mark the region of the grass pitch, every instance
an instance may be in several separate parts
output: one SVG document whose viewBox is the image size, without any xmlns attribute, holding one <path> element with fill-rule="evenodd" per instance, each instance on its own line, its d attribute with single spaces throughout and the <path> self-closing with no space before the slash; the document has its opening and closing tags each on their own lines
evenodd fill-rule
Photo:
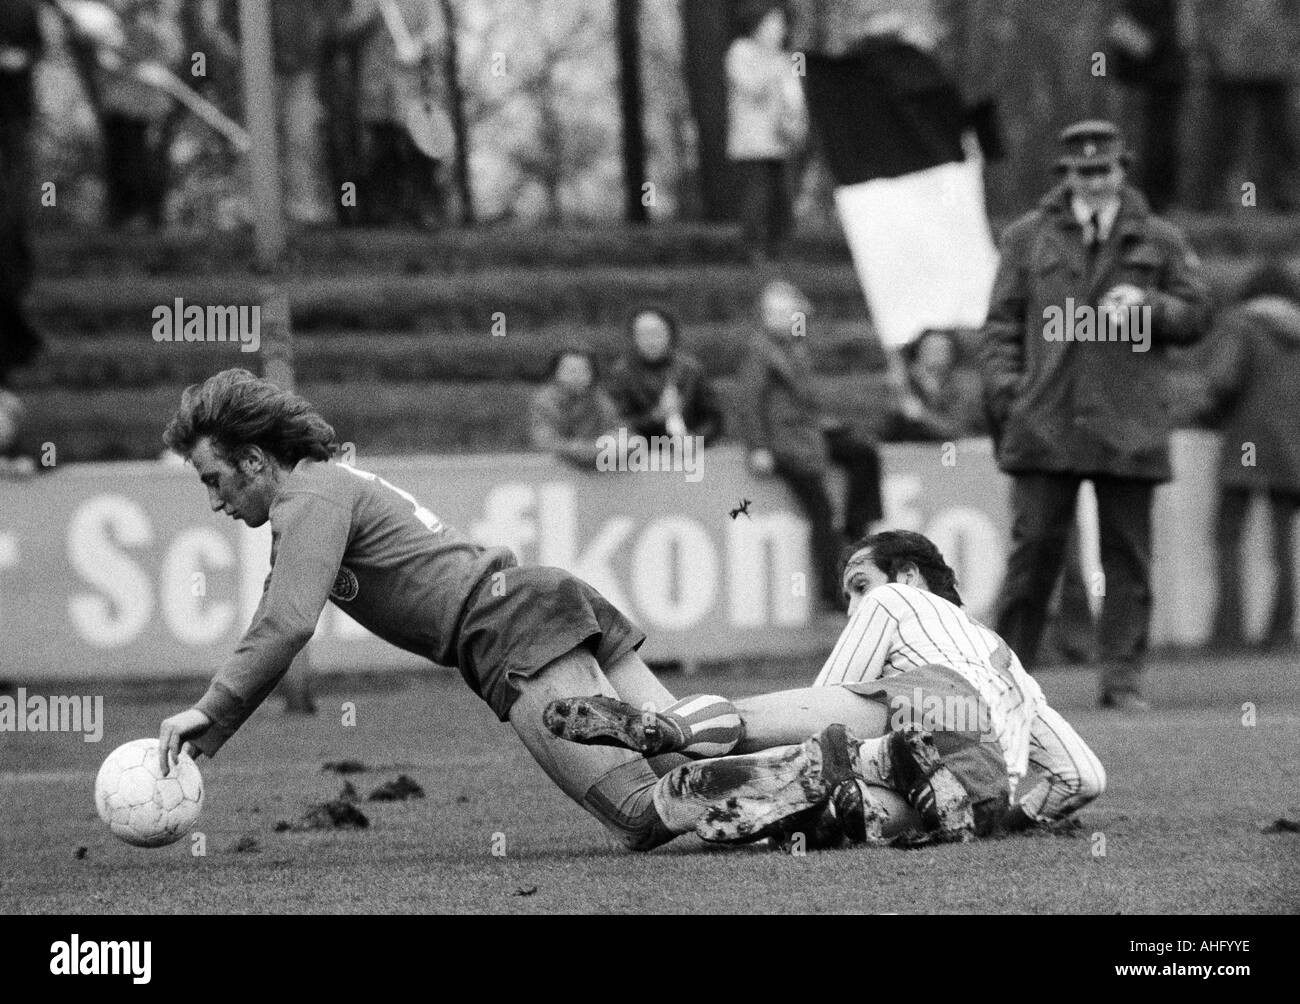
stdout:
<svg viewBox="0 0 1300 1004">
<path fill-rule="evenodd" d="M 1223 659 L 1179 656 L 1155 661 L 1148 689 L 1157 709 L 1146 716 L 1119 716 L 1093 708 L 1094 674 L 1086 671 L 1048 671 L 1039 677 L 1049 698 L 1093 746 L 1109 772 L 1109 788 L 1070 835 L 1037 835 L 914 851 L 839 850 L 792 857 L 753 848 L 716 849 L 690 836 L 645 856 L 626 853 L 548 781 L 512 733 L 451 674 L 439 672 L 351 688 L 334 682 L 320 695 L 321 713 L 312 719 L 284 717 L 275 707 L 261 710 L 214 761 L 202 761 L 207 802 L 198 828 L 206 837 L 206 855 L 195 856 L 191 840 L 153 851 L 120 844 L 94 814 L 91 786 L 100 761 L 120 742 L 155 733 L 160 719 L 198 698 L 202 683 L 164 694 L 133 689 L 105 695 L 106 732 L 98 745 L 67 734 L 0 733 L 0 911 L 8 913 L 432 912 L 497 913 L 610 912 L 793 912 L 1300 913 L 1300 832 L 1264 832 L 1278 817 L 1300 819 L 1300 668 L 1295 657 Z M 321 768 L 326 761 L 359 760 L 370 769 L 347 777 L 362 795 L 405 772 L 424 787 L 426 798 L 361 805 L 371 824 L 368 829 L 277 833 L 275 826 L 338 794 L 345 779 Z M 714 691 L 732 696 L 802 685 L 814 674 L 802 665 L 797 672 L 768 669 L 667 677 L 675 693 Z M 87 693 L 84 685 L 27 686 L 28 694 Z M 345 701 L 355 704 L 355 725 L 343 726 Z"/>
</svg>

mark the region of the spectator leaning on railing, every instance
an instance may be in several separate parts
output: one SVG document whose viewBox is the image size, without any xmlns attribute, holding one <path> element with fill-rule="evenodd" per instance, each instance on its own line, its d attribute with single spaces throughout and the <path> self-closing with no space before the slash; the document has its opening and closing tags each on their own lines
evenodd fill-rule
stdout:
<svg viewBox="0 0 1300 1004">
<path fill-rule="evenodd" d="M 1300 506 L 1300 282 L 1277 264 L 1269 264 L 1250 276 L 1237 296 L 1234 305 L 1219 317 L 1211 339 L 1207 381 L 1210 399 L 1207 417 L 1218 422 L 1223 446 L 1218 470 L 1219 492 L 1218 515 L 1214 522 L 1218 577 L 1218 602 L 1213 624 L 1213 642 L 1229 648 L 1243 643 L 1241 546 L 1245 521 L 1252 497 L 1264 495 L 1271 518 L 1276 585 L 1262 645 L 1277 648 L 1295 643 L 1295 572 L 1293 523 Z"/>
<path fill-rule="evenodd" d="M 749 449 L 749 467 L 757 475 L 779 474 L 800 503 L 810 524 L 812 552 L 822 600 L 833 609 L 843 608 L 839 566 L 840 552 L 847 542 L 865 535 L 882 514 L 879 455 L 874 444 L 858 438 L 823 412 L 815 386 L 810 355 L 803 334 L 812 307 L 803 293 L 787 281 L 773 281 L 764 288 L 759 304 L 760 326 L 753 336 L 742 371 L 739 391 L 741 434 Z M 848 482 L 843 536 L 833 525 L 833 512 L 824 481 L 831 461 L 843 468 Z"/>
<path fill-rule="evenodd" d="M 532 442 L 537 449 L 551 452 L 578 467 L 594 470 L 599 448 L 597 440 L 606 434 L 615 435 L 621 418 L 609 395 L 597 384 L 597 369 L 594 355 L 584 348 L 568 347 L 561 350 L 553 357 L 549 373 L 549 382 L 534 395 L 530 412 Z"/>
<path fill-rule="evenodd" d="M 957 369 L 961 346 L 956 335 L 952 330 L 931 329 L 924 332 L 903 349 L 904 370 L 896 408 L 890 420 L 888 439 L 902 441 L 921 440 L 945 441 L 983 434 L 983 424 L 981 396 L 978 375 Z"/>
<path fill-rule="evenodd" d="M 629 319 L 627 348 L 612 370 L 608 380 L 609 392 L 615 404 L 626 418 L 632 433 L 645 437 L 673 435 L 701 436 L 707 443 L 721 432 L 722 420 L 710 385 L 698 360 L 679 348 L 679 334 L 677 320 L 664 310 L 649 307 L 637 310 Z"/>
<path fill-rule="evenodd" d="M 1142 194 L 1125 184 L 1126 155 L 1116 127 L 1106 122 L 1081 122 L 1063 131 L 1057 169 L 1062 181 L 1037 207 L 1007 227 L 985 329 L 982 357 L 985 397 L 1000 469 L 1011 476 L 1012 545 L 996 629 L 1028 666 L 1039 648 L 1048 599 L 1058 576 L 1081 480 L 1091 480 L 1096 491 L 1105 586 L 1099 640 L 1102 669 L 1100 704 L 1139 711 L 1147 707 L 1140 694 L 1151 612 L 1152 499 L 1155 486 L 1171 477 L 1169 450 L 1170 418 L 1167 347 L 1193 343 L 1202 336 L 1208 319 L 1207 295 L 1199 262 L 1180 229 L 1151 213 Z"/>
</svg>

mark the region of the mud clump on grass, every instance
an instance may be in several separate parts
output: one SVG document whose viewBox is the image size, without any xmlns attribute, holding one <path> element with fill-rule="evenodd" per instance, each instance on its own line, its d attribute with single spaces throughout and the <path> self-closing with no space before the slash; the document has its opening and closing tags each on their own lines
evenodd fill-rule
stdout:
<svg viewBox="0 0 1300 1004">
<path fill-rule="evenodd" d="M 407 775 L 403 774 L 396 779 L 379 786 L 368 797 L 368 801 L 403 801 L 413 798 L 424 798 L 425 794 L 421 786 Z"/>
<path fill-rule="evenodd" d="M 295 822 L 280 821 L 275 826 L 275 832 L 295 831 L 307 831 L 354 829 L 366 829 L 371 824 L 365 814 L 348 798 L 341 796 L 332 800 L 311 807 Z"/>
<path fill-rule="evenodd" d="M 349 759 L 335 761 L 328 761 L 322 765 L 322 771 L 336 773 L 342 775 L 365 772 L 369 770 L 368 766 L 360 761 Z"/>
</svg>

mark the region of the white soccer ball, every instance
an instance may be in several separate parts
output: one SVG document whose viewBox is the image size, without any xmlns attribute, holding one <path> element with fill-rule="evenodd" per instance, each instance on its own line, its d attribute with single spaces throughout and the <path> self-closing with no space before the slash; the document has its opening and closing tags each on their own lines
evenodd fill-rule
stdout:
<svg viewBox="0 0 1300 1004">
<path fill-rule="evenodd" d="M 159 744 L 157 738 L 145 738 L 126 743 L 116 749 L 106 758 L 96 778 L 95 800 L 98 813 L 116 836 L 128 843 L 144 847 L 157 847 L 173 843 L 190 830 L 198 818 L 203 802 L 203 785 L 199 769 L 191 757 L 182 753 L 166 777 L 161 775 L 158 759 Z"/>
</svg>

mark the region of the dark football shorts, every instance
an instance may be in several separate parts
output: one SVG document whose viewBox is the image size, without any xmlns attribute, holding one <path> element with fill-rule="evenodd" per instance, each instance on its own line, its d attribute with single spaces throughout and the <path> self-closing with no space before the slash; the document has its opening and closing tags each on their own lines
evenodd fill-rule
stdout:
<svg viewBox="0 0 1300 1004">
<path fill-rule="evenodd" d="M 935 745 L 945 764 L 964 785 L 971 798 L 977 833 L 982 836 L 991 832 L 1010 804 L 1010 781 L 1002 748 L 995 737 L 986 733 L 990 719 L 987 703 L 965 679 L 948 667 L 930 664 L 895 675 L 862 683 L 842 685 L 852 692 L 885 705 L 890 711 L 891 729 L 895 723 L 916 722 L 932 732 Z"/>
<path fill-rule="evenodd" d="M 460 670 L 468 685 L 490 705 L 501 721 L 505 721 L 518 694 L 513 677 L 528 678 L 562 655 L 582 646 L 590 651 L 603 670 L 625 654 L 640 648 L 647 636 L 591 586 L 561 569 L 541 566 L 515 566 L 487 576 L 470 597 L 460 627 L 457 647 Z"/>
</svg>

